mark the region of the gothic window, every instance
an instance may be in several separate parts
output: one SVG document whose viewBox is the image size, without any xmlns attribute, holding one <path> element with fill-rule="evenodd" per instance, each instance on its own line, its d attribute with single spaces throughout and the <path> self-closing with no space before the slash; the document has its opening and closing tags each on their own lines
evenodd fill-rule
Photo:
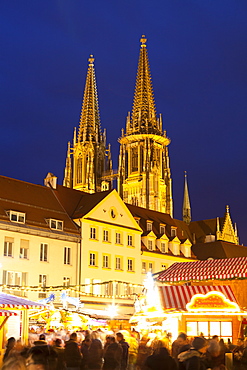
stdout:
<svg viewBox="0 0 247 370">
<path fill-rule="evenodd" d="M 131 162 L 132 166 L 131 166 L 132 168 L 132 172 L 138 171 L 138 148 L 136 147 L 135 146 L 132 150 L 132 164 Z"/>
<path fill-rule="evenodd" d="M 82 183 L 82 157 L 79 157 L 77 161 L 77 176 L 76 180 L 77 184 Z"/>
</svg>

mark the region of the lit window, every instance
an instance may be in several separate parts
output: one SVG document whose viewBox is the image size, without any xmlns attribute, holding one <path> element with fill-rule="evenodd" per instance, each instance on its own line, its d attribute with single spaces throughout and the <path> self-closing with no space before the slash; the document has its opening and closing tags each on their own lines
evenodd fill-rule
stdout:
<svg viewBox="0 0 247 370">
<path fill-rule="evenodd" d="M 10 271 L 3 270 L 3 284 L 8 285 L 24 286 L 27 285 L 27 274 L 26 272 L 22 272 Z"/>
<path fill-rule="evenodd" d="M 152 222 L 147 221 L 147 231 L 152 231 Z"/>
<path fill-rule="evenodd" d="M 148 248 L 149 250 L 153 250 L 153 241 L 152 240 L 148 240 Z"/>
<path fill-rule="evenodd" d="M 68 277 L 63 277 L 63 286 L 66 287 L 70 286 L 70 278 Z"/>
<path fill-rule="evenodd" d="M 116 257 L 116 268 L 117 270 L 121 270 L 121 258 L 120 257 Z"/>
<path fill-rule="evenodd" d="M 176 236 L 176 228 L 171 228 L 171 236 L 174 237 Z"/>
<path fill-rule="evenodd" d="M 121 244 L 121 234 L 117 232 L 116 235 L 116 244 Z"/>
<path fill-rule="evenodd" d="M 166 245 L 163 241 L 161 244 L 161 252 L 164 253 L 166 252 Z"/>
<path fill-rule="evenodd" d="M 52 219 L 48 220 L 50 221 L 50 228 L 52 229 L 59 230 L 63 230 L 63 221 Z"/>
<path fill-rule="evenodd" d="M 107 255 L 103 255 L 103 268 L 109 268 L 109 256 Z"/>
<path fill-rule="evenodd" d="M 132 235 L 128 235 L 128 243 L 127 241 L 128 245 L 127 243 L 128 246 L 133 246 L 133 239 Z"/>
<path fill-rule="evenodd" d="M 13 257 L 13 247 L 14 239 L 12 238 L 6 237 L 4 243 L 4 256 L 11 257 Z"/>
<path fill-rule="evenodd" d="M 89 265 L 92 266 L 96 266 L 96 257 L 95 253 L 90 253 Z"/>
<path fill-rule="evenodd" d="M 90 239 L 96 239 L 96 228 L 94 227 L 90 227 Z"/>
<path fill-rule="evenodd" d="M 142 262 L 142 273 L 146 273 L 146 262 Z"/>
<path fill-rule="evenodd" d="M 160 225 L 160 234 L 165 234 L 165 225 Z"/>
<path fill-rule="evenodd" d="M 153 263 L 149 263 L 149 271 L 152 272 L 153 270 Z"/>
<path fill-rule="evenodd" d="M 128 259 L 128 271 L 133 271 L 133 260 L 132 259 Z"/>
<path fill-rule="evenodd" d="M 20 258 L 22 259 L 26 259 L 28 258 L 29 242 L 28 240 L 21 240 L 20 251 Z"/>
<path fill-rule="evenodd" d="M 42 261 L 47 262 L 48 258 L 48 244 L 44 243 L 41 243 L 40 248 L 40 261 Z"/>
<path fill-rule="evenodd" d="M 9 216 L 11 221 L 19 223 L 25 223 L 25 213 L 18 212 L 14 211 L 9 211 Z"/>
<path fill-rule="evenodd" d="M 107 230 L 103 230 L 103 241 L 108 242 L 109 240 L 109 231 Z"/>
<path fill-rule="evenodd" d="M 42 287 L 46 287 L 47 280 L 47 276 L 42 274 L 40 275 L 39 276 L 39 286 Z"/>
<path fill-rule="evenodd" d="M 69 247 L 64 247 L 64 264 L 69 265 L 71 264 L 71 248 Z"/>
</svg>

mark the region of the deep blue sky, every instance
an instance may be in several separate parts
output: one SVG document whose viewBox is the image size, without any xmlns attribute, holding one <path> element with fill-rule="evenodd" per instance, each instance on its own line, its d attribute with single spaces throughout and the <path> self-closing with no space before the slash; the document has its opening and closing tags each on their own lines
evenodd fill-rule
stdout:
<svg viewBox="0 0 247 370">
<path fill-rule="evenodd" d="M 125 123 L 126 112 L 131 111 L 140 44 L 139 40 L 142 34 L 146 35 L 157 113 L 162 113 L 164 127 L 172 141 L 170 145 L 170 160 L 173 182 L 175 217 L 181 219 L 184 171 L 187 169 L 193 220 L 212 218 L 224 215 L 226 203 L 230 205 L 232 220 L 237 223 L 241 242 L 247 245 L 247 182 L 246 145 L 247 123 L 247 0 L 154 0 L 150 1 L 66 0 L 21 1 L 2 0 L 0 4 L 0 115 L 1 125 L 0 174 L 30 182 L 42 184 L 47 172 L 53 172 L 62 181 L 68 140 L 72 139 L 74 127 L 78 125 L 89 54 L 94 54 L 102 127 L 107 129 L 107 140 L 113 146 L 114 168 L 117 168 L 118 145 L 117 140 Z"/>
</svg>

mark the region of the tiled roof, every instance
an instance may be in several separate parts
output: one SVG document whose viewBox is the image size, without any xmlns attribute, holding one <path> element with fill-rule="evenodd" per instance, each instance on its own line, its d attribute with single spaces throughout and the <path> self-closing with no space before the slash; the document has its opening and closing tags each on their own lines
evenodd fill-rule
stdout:
<svg viewBox="0 0 247 370">
<path fill-rule="evenodd" d="M 205 294 L 211 291 L 218 291 L 224 294 L 226 298 L 233 302 L 237 303 L 235 296 L 230 286 L 225 286 L 221 285 L 219 286 L 160 286 L 158 287 L 162 304 L 165 309 L 179 309 L 186 310 L 186 304 L 190 302 L 192 298 L 196 294 Z"/>
<path fill-rule="evenodd" d="M 162 272 L 158 275 L 157 280 L 170 283 L 175 282 L 195 281 L 212 280 L 212 279 L 217 280 L 228 280 L 240 278 L 247 278 L 247 257 L 236 257 L 238 258 L 220 259 L 202 261 L 190 262 L 175 263 L 166 270 Z"/>
<path fill-rule="evenodd" d="M 198 243 L 192 246 L 192 250 L 195 255 L 196 255 L 198 259 L 203 260 L 205 260 L 209 258 L 222 258 L 220 259 L 226 258 L 243 257 L 247 256 L 247 247 L 245 246 L 235 245 L 235 244 L 223 241 L 214 241 L 216 242 L 202 243 Z"/>
<path fill-rule="evenodd" d="M 217 227 L 217 218 L 213 218 L 213 219 L 202 220 L 198 221 L 192 221 L 189 226 L 190 232 L 196 236 L 196 241 L 199 243 L 203 243 L 205 239 L 206 235 L 216 235 Z M 222 218 L 218 218 L 219 222 L 220 229 L 221 231 L 224 223 L 224 218 L 225 217 L 220 217 Z"/>
</svg>

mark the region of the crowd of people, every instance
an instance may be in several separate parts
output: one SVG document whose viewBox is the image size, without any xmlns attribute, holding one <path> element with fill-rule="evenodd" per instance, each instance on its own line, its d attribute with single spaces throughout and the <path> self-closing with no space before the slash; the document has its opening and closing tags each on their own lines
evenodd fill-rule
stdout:
<svg viewBox="0 0 247 370">
<path fill-rule="evenodd" d="M 62 335 L 56 332 L 42 333 L 38 337 L 31 333 L 29 346 L 22 346 L 21 342 L 12 337 L 8 339 L 4 356 L 2 370 L 9 370 L 122 370 L 223 370 L 227 369 L 225 361 L 226 353 L 233 357 L 233 370 L 247 370 L 247 341 L 240 337 L 235 345 L 230 342 L 226 343 L 216 335 L 207 341 L 203 336 L 188 338 L 185 333 L 180 333 L 175 341 L 171 342 L 171 335 L 161 332 L 140 334 L 134 330 L 130 332 L 120 331 L 114 334 L 99 329 L 95 331 L 73 332 L 69 334 Z"/>
</svg>

